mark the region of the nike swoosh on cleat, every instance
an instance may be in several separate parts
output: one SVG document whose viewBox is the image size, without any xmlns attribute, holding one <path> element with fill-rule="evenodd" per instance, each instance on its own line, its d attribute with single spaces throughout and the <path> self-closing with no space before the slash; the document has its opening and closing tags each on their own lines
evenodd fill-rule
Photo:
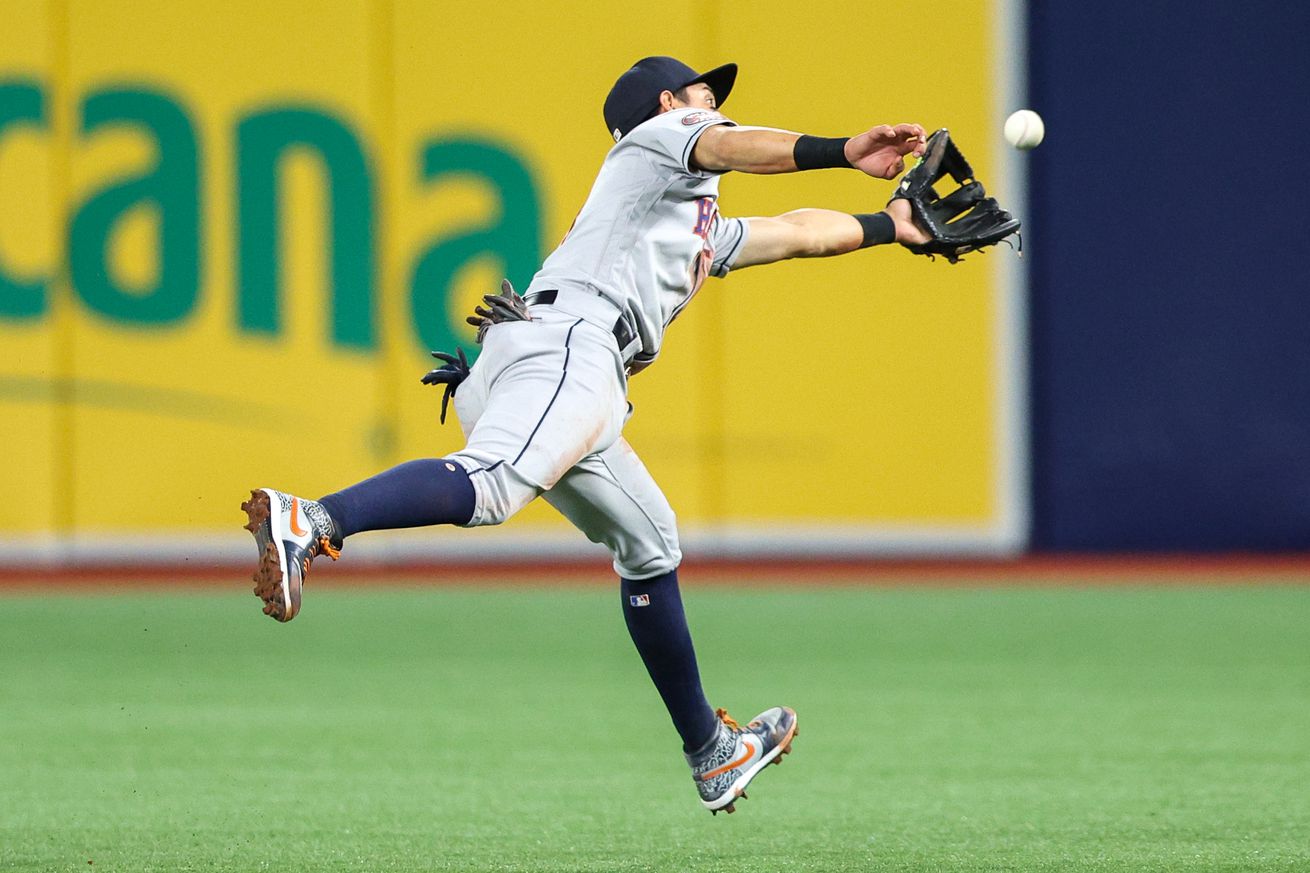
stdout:
<svg viewBox="0 0 1310 873">
<path fill-rule="evenodd" d="M 299 503 L 298 498 L 293 498 L 293 503 L 290 515 L 290 529 L 294 536 L 301 537 L 307 535 L 308 531 L 300 528 L 297 522 L 297 512 L 299 508 Z"/>
<path fill-rule="evenodd" d="M 702 781 L 706 781 L 731 770 L 739 767 L 748 761 L 755 755 L 756 751 L 755 747 L 748 741 L 743 738 L 742 743 L 746 748 L 747 751 L 738 759 L 721 766 L 698 777 Z"/>
</svg>

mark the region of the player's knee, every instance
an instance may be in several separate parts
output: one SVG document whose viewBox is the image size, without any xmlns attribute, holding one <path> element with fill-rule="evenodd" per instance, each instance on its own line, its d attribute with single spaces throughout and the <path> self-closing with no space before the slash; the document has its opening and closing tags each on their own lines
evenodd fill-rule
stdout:
<svg viewBox="0 0 1310 873">
<path fill-rule="evenodd" d="M 651 553 L 641 556 L 625 556 L 621 559 L 616 556 L 613 565 L 615 572 L 622 578 L 640 581 L 667 573 L 677 568 L 680 564 L 682 555 L 679 549 L 673 548 Z"/>
<path fill-rule="evenodd" d="M 643 537 L 626 536 L 608 544 L 612 553 L 615 572 L 623 578 L 638 580 L 649 578 L 672 571 L 679 566 L 682 557 L 675 524 L 670 511 L 667 524 L 658 524 Z"/>
<path fill-rule="evenodd" d="M 510 462 L 470 456 L 464 453 L 457 453 L 453 456 L 469 471 L 469 478 L 475 489 L 475 509 L 466 527 L 497 525 L 503 523 L 526 506 L 541 493 L 542 487 L 526 479 Z"/>
</svg>

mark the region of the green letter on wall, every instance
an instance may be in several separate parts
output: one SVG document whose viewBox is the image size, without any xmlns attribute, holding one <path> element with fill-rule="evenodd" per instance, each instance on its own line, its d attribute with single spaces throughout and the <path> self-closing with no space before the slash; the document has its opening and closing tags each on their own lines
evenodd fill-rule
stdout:
<svg viewBox="0 0 1310 873">
<path fill-rule="evenodd" d="M 532 178 L 524 164 L 497 144 L 481 140 L 463 139 L 430 143 L 423 151 L 422 181 L 431 182 L 448 175 L 471 175 L 493 185 L 498 191 L 502 210 L 494 223 L 438 241 L 424 252 L 413 272 L 410 288 L 412 317 L 420 339 L 427 349 L 450 351 L 458 339 L 449 318 L 447 303 L 457 272 L 471 260 L 488 253 L 501 259 L 506 276 L 522 291 L 540 263 L 540 204 Z"/>
<path fill-rule="evenodd" d="M 200 270 L 200 197 L 198 167 L 198 148 L 193 126 L 182 108 L 162 94 L 123 89 L 91 93 L 82 104 L 82 132 L 85 136 L 109 127 L 129 125 L 146 131 L 154 140 L 156 159 L 154 165 L 139 175 L 126 177 L 93 193 L 78 209 L 70 228 L 69 257 L 73 288 L 90 308 L 111 319 L 125 322 L 159 324 L 178 321 L 192 311 L 198 294 Z M 124 288 L 116 282 L 109 267 L 109 240 L 116 224 L 129 212 L 145 204 L 157 210 L 159 222 L 158 278 L 153 288 Z"/>
<path fill-rule="evenodd" d="M 330 186 L 329 208 L 332 339 L 338 344 L 367 350 L 376 344 L 373 298 L 374 266 L 373 235 L 374 208 L 370 171 L 358 139 L 341 121 L 316 110 L 301 108 L 278 108 L 260 112 L 241 121 L 237 128 L 238 316 L 241 329 L 274 334 L 280 330 L 279 293 L 279 233 L 281 208 L 278 189 L 279 166 L 286 152 L 293 147 L 311 151 L 323 162 Z"/>
<path fill-rule="evenodd" d="M 30 124 L 42 130 L 47 128 L 43 91 L 38 83 L 27 81 L 9 81 L 0 83 L 0 139 L 4 136 L 5 130 L 12 125 Z M 6 273 L 0 264 L 0 318 L 30 318 L 42 315 L 46 310 L 46 280 L 21 281 Z M 10 219 L 24 220 L 27 216 L 19 215 Z"/>
</svg>

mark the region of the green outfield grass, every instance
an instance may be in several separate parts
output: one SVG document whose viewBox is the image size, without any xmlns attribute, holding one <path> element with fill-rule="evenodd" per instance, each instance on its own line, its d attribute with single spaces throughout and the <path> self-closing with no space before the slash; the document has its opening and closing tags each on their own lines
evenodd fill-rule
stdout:
<svg viewBox="0 0 1310 873">
<path fill-rule="evenodd" d="M 453 590 L 367 588 L 309 591 L 302 616 L 286 627 L 267 620 L 239 580 L 229 592 L 0 596 L 0 870 L 545 871 L 1127 870 L 1310 869 L 1310 587 L 746 590 L 687 586 L 686 597 L 710 697 L 742 718 L 781 702 L 798 710 L 801 734 L 785 766 L 767 769 L 734 815 L 712 817 L 699 807 L 670 724 L 624 631 L 615 591 L 608 588 Z"/>
</svg>

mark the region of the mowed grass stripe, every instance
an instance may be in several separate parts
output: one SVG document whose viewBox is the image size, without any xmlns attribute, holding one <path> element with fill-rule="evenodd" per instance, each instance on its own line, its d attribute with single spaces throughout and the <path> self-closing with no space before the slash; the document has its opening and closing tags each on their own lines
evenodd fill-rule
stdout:
<svg viewBox="0 0 1310 873">
<path fill-rule="evenodd" d="M 615 590 L 569 589 L 309 591 L 303 616 L 283 627 L 260 616 L 255 599 L 236 585 L 229 595 L 6 596 L 0 602 L 0 870 L 668 870 L 1058 870 L 1299 869 L 1310 864 L 1310 589 L 1281 587 L 1058 589 L 685 590 L 708 693 L 742 719 L 779 702 L 798 709 L 802 732 L 786 765 L 766 770 L 735 815 L 713 818 L 699 808 L 671 726 L 623 629 Z"/>
</svg>

